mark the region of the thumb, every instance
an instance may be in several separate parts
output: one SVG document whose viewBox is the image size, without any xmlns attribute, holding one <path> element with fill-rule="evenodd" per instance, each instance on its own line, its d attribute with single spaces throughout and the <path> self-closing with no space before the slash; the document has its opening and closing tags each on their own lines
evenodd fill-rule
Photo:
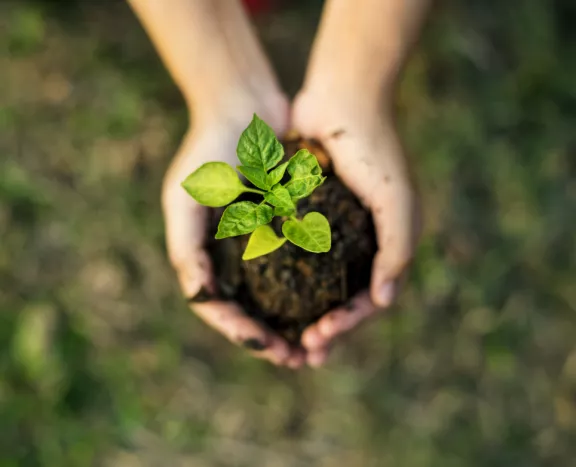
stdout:
<svg viewBox="0 0 576 467">
<path fill-rule="evenodd" d="M 371 284 L 371 298 L 375 304 L 385 307 L 390 305 L 398 292 L 398 285 L 397 280 L 412 259 L 415 242 L 414 207 L 414 197 L 412 192 L 409 188 L 405 187 L 395 189 L 384 186 L 378 186 L 372 193 L 369 206 L 372 212 L 377 237 L 378 251 L 374 259 Z"/>
<path fill-rule="evenodd" d="M 165 221 L 166 243 L 169 259 L 176 272 L 183 293 L 187 299 L 195 297 L 203 288 L 211 293 L 215 293 L 212 271 L 212 264 L 208 254 L 203 248 L 206 232 L 207 210 L 188 196 L 179 184 L 170 182 L 165 185 L 162 197 L 162 202 Z"/>
<path fill-rule="evenodd" d="M 336 172 L 343 181 L 356 195 L 365 206 L 371 210 L 375 227 L 378 251 L 374 259 L 370 291 L 371 299 L 376 306 L 387 307 L 392 303 L 397 292 L 396 280 L 412 258 L 414 245 L 414 221 L 415 197 L 407 175 L 401 147 L 395 134 L 382 131 L 372 138 L 356 138 L 352 135 L 344 135 L 336 140 L 327 141 L 326 146 L 332 156 Z"/>
</svg>

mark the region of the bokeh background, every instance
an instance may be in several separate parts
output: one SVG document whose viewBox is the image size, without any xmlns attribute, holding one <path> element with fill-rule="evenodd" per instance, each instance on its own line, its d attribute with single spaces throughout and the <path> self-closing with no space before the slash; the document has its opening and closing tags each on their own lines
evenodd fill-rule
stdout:
<svg viewBox="0 0 576 467">
<path fill-rule="evenodd" d="M 207 328 L 186 309 L 165 256 L 159 193 L 162 176 L 188 123 L 183 101 L 132 13 L 123 1 L 0 1 L 0 466 L 211 467 L 345 467 L 576 466 L 576 387 L 576 3 L 571 0 L 444 0 L 435 8 L 422 39 L 407 68 L 397 98 L 401 130 L 410 151 L 423 197 L 427 226 L 409 282 L 397 306 L 388 315 L 341 342 L 326 369 L 291 372 L 253 360 Z M 297 91 L 322 5 L 319 1 L 294 2 L 255 18 L 260 33 L 289 93 Z"/>
</svg>

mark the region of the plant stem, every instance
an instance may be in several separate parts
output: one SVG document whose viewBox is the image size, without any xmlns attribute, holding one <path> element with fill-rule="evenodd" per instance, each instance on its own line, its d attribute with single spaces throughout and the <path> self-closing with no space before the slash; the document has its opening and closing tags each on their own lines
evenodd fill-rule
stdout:
<svg viewBox="0 0 576 467">
<path fill-rule="evenodd" d="M 266 193 L 263 191 L 258 189 L 254 189 L 246 187 L 244 191 L 247 192 L 249 192 L 263 195 Z"/>
<path fill-rule="evenodd" d="M 298 221 L 298 219 L 294 216 L 293 215 L 289 217 L 290 219 L 294 221 Z"/>
</svg>

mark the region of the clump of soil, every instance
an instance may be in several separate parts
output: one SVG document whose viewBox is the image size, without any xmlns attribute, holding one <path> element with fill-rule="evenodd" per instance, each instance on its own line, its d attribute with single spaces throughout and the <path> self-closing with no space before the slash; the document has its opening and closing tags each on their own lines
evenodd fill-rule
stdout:
<svg viewBox="0 0 576 467">
<path fill-rule="evenodd" d="M 304 329 L 334 307 L 345 304 L 358 292 L 368 286 L 369 282 L 373 257 L 376 251 L 376 243 L 371 215 L 333 173 L 324 151 L 315 143 L 294 138 L 284 142 L 287 158 L 291 157 L 299 148 L 307 147 L 319 160 L 327 179 L 311 196 L 298 202 L 298 216 L 302 217 L 307 212 L 316 211 L 325 215 L 329 220 L 332 231 L 332 247 L 330 252 L 322 254 L 310 253 L 288 242 L 271 254 L 244 262 L 241 257 L 248 240 L 249 235 L 221 240 L 213 239 L 222 210 L 214 211 L 208 248 L 213 260 L 219 293 L 222 298 L 235 300 L 243 306 L 247 314 L 261 321 L 293 344 L 297 344 Z M 280 235 L 282 219 L 276 217 L 271 225 Z M 256 199 L 247 194 L 243 199 L 261 202 L 261 197 Z"/>
</svg>

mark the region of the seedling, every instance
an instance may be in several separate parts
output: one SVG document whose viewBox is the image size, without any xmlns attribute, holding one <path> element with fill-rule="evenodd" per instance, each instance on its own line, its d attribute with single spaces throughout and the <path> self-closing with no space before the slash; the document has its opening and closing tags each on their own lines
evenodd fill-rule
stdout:
<svg viewBox="0 0 576 467">
<path fill-rule="evenodd" d="M 255 114 L 253 119 L 240 137 L 237 148 L 237 155 L 241 165 L 235 167 L 256 189 L 245 186 L 233 168 L 225 162 L 209 162 L 204 164 L 186 178 L 182 184 L 183 188 L 200 204 L 211 207 L 222 207 L 230 204 L 225 210 L 220 220 L 215 238 L 220 239 L 247 234 L 251 235 L 242 258 L 248 260 L 271 253 L 281 247 L 287 240 L 309 252 L 318 253 L 328 252 L 331 247 L 331 230 L 327 218 L 318 212 L 308 212 L 301 220 L 297 216 L 297 201 L 307 197 L 326 180 L 316 157 L 306 149 L 299 150 L 290 160 L 279 165 L 284 156 L 284 150 L 271 128 Z M 264 199 L 259 204 L 249 201 L 242 201 L 231 204 L 239 195 L 247 192 L 262 195 Z M 275 216 L 285 218 L 282 227 L 283 237 L 278 237 L 269 224 Z M 281 183 L 287 171 L 290 177 L 286 183 Z"/>
</svg>

